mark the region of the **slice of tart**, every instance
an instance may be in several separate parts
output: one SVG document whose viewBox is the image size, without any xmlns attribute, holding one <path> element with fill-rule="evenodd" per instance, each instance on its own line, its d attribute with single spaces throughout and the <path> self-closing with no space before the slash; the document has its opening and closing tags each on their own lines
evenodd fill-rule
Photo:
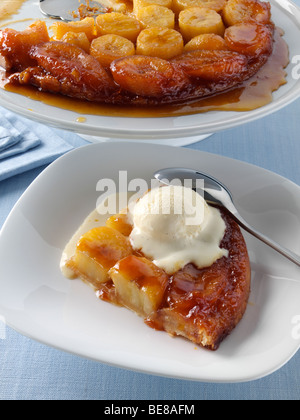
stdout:
<svg viewBox="0 0 300 420">
<path fill-rule="evenodd" d="M 95 227 L 82 235 L 78 242 L 74 253 L 66 262 L 66 266 L 78 277 L 92 285 L 100 299 L 128 308 L 144 318 L 145 323 L 152 328 L 165 331 L 173 336 L 180 336 L 211 350 L 216 350 L 222 341 L 241 320 L 246 309 L 250 291 L 251 272 L 247 248 L 240 228 L 228 215 L 207 205 L 200 195 L 191 190 L 187 206 L 179 202 L 181 192 L 186 192 L 183 187 L 163 187 L 149 192 L 137 202 L 129 215 L 123 213 L 108 217 L 105 227 Z M 192 203 L 198 218 L 191 218 Z M 166 209 L 166 196 L 169 200 Z"/>
</svg>

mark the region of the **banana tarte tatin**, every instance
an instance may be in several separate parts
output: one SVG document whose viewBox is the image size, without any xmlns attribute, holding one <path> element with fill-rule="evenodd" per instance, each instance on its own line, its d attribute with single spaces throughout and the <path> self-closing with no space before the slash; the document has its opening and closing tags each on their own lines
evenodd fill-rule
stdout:
<svg viewBox="0 0 300 420">
<path fill-rule="evenodd" d="M 11 29 L 0 30 L 0 64 L 7 71 L 9 83 L 19 85 L 32 85 L 40 90 L 105 104 L 130 105 L 158 105 L 182 103 L 214 95 L 237 86 L 254 75 L 267 61 L 273 50 L 275 25 L 272 21 L 269 3 L 252 0 L 134 0 L 131 8 L 119 11 L 111 11 L 101 14 L 95 18 L 87 17 L 77 22 L 55 22 L 51 27 L 53 34 L 51 40 L 45 22 L 37 21 L 21 32 Z"/>
<path fill-rule="evenodd" d="M 85 225 L 78 230 L 85 233 L 73 237 L 63 254 L 61 266 L 63 274 L 69 278 L 79 278 L 91 286 L 95 290 L 98 297 L 102 300 L 128 308 L 142 317 L 147 325 L 157 330 L 165 331 L 171 335 L 183 337 L 210 350 L 217 350 L 221 342 L 236 326 L 244 315 L 250 292 L 251 270 L 245 241 L 238 225 L 226 214 L 205 204 L 206 215 L 203 223 L 192 227 L 185 224 L 182 217 L 171 212 L 171 216 L 155 212 L 155 215 L 138 210 L 133 218 L 123 212 L 107 218 L 105 226 L 97 226 L 87 231 Z M 98 215 L 94 214 L 87 219 L 92 219 Z M 152 207 L 151 201 L 147 208 Z M 159 194 L 158 190 L 153 194 Z"/>
</svg>

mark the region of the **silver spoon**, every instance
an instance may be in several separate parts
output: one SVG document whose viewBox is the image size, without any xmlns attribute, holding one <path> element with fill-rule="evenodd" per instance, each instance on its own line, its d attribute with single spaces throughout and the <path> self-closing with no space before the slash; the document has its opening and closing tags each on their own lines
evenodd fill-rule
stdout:
<svg viewBox="0 0 300 420">
<path fill-rule="evenodd" d="M 65 21 L 73 21 L 78 19 L 73 17 L 72 13 L 78 9 L 79 5 L 79 0 L 40 0 L 40 9 L 43 14 L 47 16 L 55 19 L 59 19 Z M 101 8 L 101 4 L 94 1 L 89 2 L 90 7 L 96 7 Z"/>
<path fill-rule="evenodd" d="M 241 217 L 234 204 L 232 196 L 228 188 L 219 181 L 211 176 L 198 171 L 184 168 L 168 168 L 157 171 L 153 176 L 165 185 L 170 185 L 172 181 L 179 179 L 182 183 L 183 186 L 184 180 L 192 180 L 192 188 L 196 188 L 196 180 L 198 179 L 204 180 L 204 199 L 210 204 L 225 209 L 238 224 L 245 230 L 263 242 L 300 267 L 300 256 L 299 256 L 286 248 L 281 246 L 252 227 Z"/>
</svg>

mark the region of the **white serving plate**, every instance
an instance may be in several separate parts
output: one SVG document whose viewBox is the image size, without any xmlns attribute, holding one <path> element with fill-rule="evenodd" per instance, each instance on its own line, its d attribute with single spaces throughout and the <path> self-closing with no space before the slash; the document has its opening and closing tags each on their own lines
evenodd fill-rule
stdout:
<svg viewBox="0 0 300 420">
<path fill-rule="evenodd" d="M 252 291 L 245 316 L 235 330 L 222 344 L 217 352 L 208 352 L 181 338 L 172 338 L 166 333 L 153 330 L 144 324 L 142 319 L 127 309 L 117 307 L 97 299 L 93 291 L 79 280 L 69 280 L 62 276 L 59 266 L 62 251 L 76 229 L 94 208 L 101 193 L 95 189 L 99 179 L 109 178 L 118 182 L 120 170 L 128 170 L 128 182 L 138 177 L 150 182 L 153 172 L 164 167 L 177 166 L 199 169 L 222 180 L 232 191 L 237 206 L 243 217 L 259 230 L 300 255 L 300 187 L 273 173 L 249 164 L 212 154 L 186 149 L 142 143 L 113 142 L 93 144 L 74 150 L 53 163 L 34 181 L 15 206 L 0 232 L 0 316 L 10 326 L 23 334 L 48 345 L 90 359 L 108 364 L 151 374 L 209 382 L 236 382 L 253 380 L 272 373 L 286 363 L 297 351 L 300 344 L 299 327 L 300 309 L 300 273 L 299 268 L 251 236 L 245 233 L 252 269 Z"/>
<path fill-rule="evenodd" d="M 187 144 L 186 138 L 212 133 L 250 122 L 268 115 L 277 111 L 289 104 L 299 97 L 300 91 L 300 80 L 292 77 L 293 70 L 298 63 L 291 63 L 287 69 L 287 84 L 274 93 L 274 100 L 270 104 L 255 110 L 247 112 L 213 111 L 206 113 L 175 117 L 157 118 L 127 118 L 84 115 L 87 120 L 83 123 L 76 121 L 79 116 L 76 112 L 66 110 L 52 106 L 23 97 L 17 94 L 0 90 L 0 105 L 29 118 L 46 124 L 86 135 L 105 138 L 148 140 L 180 138 L 184 139 L 182 144 Z M 277 25 L 285 30 L 285 39 L 289 46 L 291 58 L 299 55 L 298 42 L 300 35 L 300 8 L 288 0 L 271 0 L 273 19 Z M 43 19 L 36 0 L 27 0 L 16 16 L 11 21 L 7 22 L 7 26 L 14 27 L 19 30 L 25 28 L 29 23 L 26 19 Z M 1 27 L 6 26 L 1 21 Z"/>
</svg>

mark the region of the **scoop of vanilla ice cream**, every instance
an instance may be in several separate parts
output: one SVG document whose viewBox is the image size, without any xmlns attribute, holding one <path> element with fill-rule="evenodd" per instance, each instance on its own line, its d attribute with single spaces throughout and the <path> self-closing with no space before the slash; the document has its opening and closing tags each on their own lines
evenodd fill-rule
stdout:
<svg viewBox="0 0 300 420">
<path fill-rule="evenodd" d="M 134 207 L 133 216 L 134 227 L 143 234 L 159 240 L 168 241 L 190 238 L 198 235 L 207 221 L 210 209 L 207 204 L 201 196 L 191 189 L 179 186 L 172 186 L 153 189 L 141 198 Z"/>
<path fill-rule="evenodd" d="M 147 256 L 153 259 L 155 264 L 171 274 L 184 267 L 188 263 L 192 262 L 200 268 L 211 265 L 217 259 L 224 255 L 226 251 L 220 249 L 219 245 L 225 231 L 225 224 L 218 210 L 208 206 L 201 195 L 189 188 L 181 186 L 165 186 L 151 190 L 140 199 L 131 210 L 131 219 L 133 223 L 133 228 L 130 238 L 133 248 L 141 251 Z"/>
</svg>

